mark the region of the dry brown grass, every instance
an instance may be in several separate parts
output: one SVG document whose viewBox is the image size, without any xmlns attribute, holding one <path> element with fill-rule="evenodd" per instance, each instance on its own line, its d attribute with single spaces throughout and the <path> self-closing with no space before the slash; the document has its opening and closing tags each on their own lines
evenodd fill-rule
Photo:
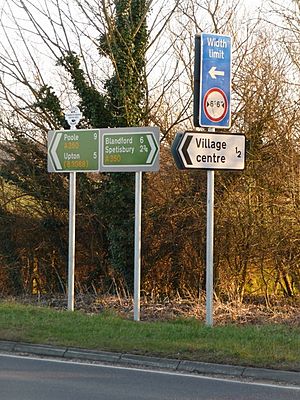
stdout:
<svg viewBox="0 0 300 400">
<path fill-rule="evenodd" d="M 215 299 L 214 306 L 214 323 L 218 325 L 235 324 L 241 325 L 248 324 L 283 324 L 298 327 L 300 326 L 300 314 L 299 310 L 300 302 L 299 298 L 292 301 L 274 301 L 272 305 L 266 306 L 264 302 L 257 299 L 254 301 L 245 303 L 237 302 L 222 302 Z M 171 320 L 175 318 L 195 318 L 205 322 L 206 309 L 205 304 L 205 299 L 185 299 L 178 297 L 175 299 L 166 298 L 161 300 L 156 300 L 144 298 L 141 301 L 141 319 L 149 321 L 154 320 Z M 107 311 L 112 311 L 123 317 L 133 319 L 133 298 L 122 298 L 115 296 L 99 296 L 83 294 L 78 294 L 76 298 L 75 308 L 84 312 L 95 314 Z M 63 309 L 67 308 L 67 302 L 65 297 L 57 296 L 28 296 L 10 300 L 15 300 L 20 303 L 52 307 L 56 309 Z"/>
</svg>

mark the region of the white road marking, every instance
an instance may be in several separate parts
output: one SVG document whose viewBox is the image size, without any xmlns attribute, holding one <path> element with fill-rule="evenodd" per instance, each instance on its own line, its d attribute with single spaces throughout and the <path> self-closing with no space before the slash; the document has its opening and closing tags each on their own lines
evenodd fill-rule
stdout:
<svg viewBox="0 0 300 400">
<path fill-rule="evenodd" d="M 212 376 L 190 374 L 186 373 L 182 373 L 179 371 L 166 371 L 150 369 L 131 367 L 127 367 L 123 366 L 115 365 L 102 364 L 101 362 L 93 363 L 84 362 L 71 360 L 67 360 L 47 358 L 43 358 L 27 356 L 9 354 L 5 354 L 1 353 L 0 357 L 15 358 L 37 361 L 49 362 L 66 364 L 73 365 L 80 365 L 94 367 L 99 368 L 108 368 L 122 370 L 130 370 L 139 372 L 148 373 L 167 375 L 175 376 L 180 377 L 185 377 L 197 379 L 217 381 L 224 382 L 235 383 L 247 385 L 267 387 L 289 390 L 300 391 L 300 386 L 290 386 L 283 384 L 268 383 L 258 382 L 250 382 L 233 378 L 232 379 L 228 378 L 210 377 Z"/>
</svg>

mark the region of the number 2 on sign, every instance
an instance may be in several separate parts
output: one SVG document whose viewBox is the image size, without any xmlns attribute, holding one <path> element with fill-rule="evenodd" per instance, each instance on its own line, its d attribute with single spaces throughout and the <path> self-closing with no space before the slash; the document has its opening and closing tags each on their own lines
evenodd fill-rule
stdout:
<svg viewBox="0 0 300 400">
<path fill-rule="evenodd" d="M 237 157 L 240 158 L 241 158 L 241 152 L 242 151 L 238 150 L 237 146 L 235 149 L 237 154 Z"/>
</svg>

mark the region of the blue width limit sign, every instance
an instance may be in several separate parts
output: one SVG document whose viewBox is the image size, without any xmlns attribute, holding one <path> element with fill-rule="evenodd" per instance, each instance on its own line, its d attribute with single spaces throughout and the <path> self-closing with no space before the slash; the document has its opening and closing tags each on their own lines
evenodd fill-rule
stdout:
<svg viewBox="0 0 300 400">
<path fill-rule="evenodd" d="M 207 33 L 202 33 L 200 39 L 200 79 L 199 112 L 199 126 L 203 127 L 226 128 L 230 128 L 231 112 L 231 36 Z"/>
</svg>

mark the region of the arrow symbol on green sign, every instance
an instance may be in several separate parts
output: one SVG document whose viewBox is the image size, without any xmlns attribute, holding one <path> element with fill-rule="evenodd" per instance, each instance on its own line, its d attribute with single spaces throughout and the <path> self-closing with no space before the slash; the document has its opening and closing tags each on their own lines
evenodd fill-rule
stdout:
<svg viewBox="0 0 300 400">
<path fill-rule="evenodd" d="M 62 170 L 62 166 L 58 157 L 57 153 L 57 149 L 62 136 L 62 132 L 58 132 L 54 137 L 50 146 L 50 155 L 52 159 L 54 165 L 57 171 L 58 170 Z"/>
<path fill-rule="evenodd" d="M 154 142 L 152 134 L 148 134 L 146 135 L 151 149 L 148 157 L 146 161 L 146 164 L 151 164 L 155 155 L 157 151 L 157 147 L 155 142 Z"/>
</svg>

